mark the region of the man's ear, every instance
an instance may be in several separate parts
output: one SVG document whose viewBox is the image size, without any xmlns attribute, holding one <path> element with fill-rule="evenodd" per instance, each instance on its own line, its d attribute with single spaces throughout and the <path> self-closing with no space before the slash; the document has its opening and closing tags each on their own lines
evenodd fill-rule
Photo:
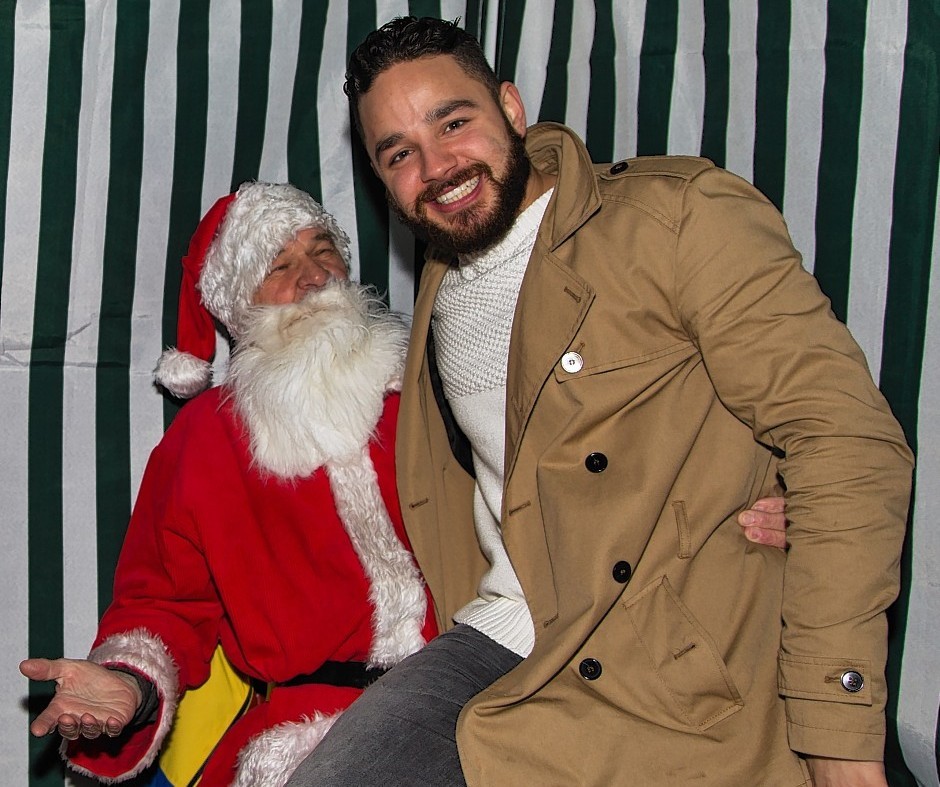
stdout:
<svg viewBox="0 0 940 787">
<path fill-rule="evenodd" d="M 524 138 L 527 126 L 525 110 L 523 102 L 516 86 L 510 82 L 503 82 L 500 87 L 500 105 L 510 124 L 519 135 Z"/>
</svg>

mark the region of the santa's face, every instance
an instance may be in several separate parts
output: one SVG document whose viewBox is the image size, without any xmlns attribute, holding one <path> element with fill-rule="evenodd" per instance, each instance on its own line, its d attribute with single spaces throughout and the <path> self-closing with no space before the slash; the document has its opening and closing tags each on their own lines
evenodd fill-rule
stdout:
<svg viewBox="0 0 940 787">
<path fill-rule="evenodd" d="M 273 260 L 269 271 L 252 299 L 253 305 L 279 305 L 299 302 L 310 293 L 318 290 L 334 279 L 345 280 L 347 276 L 346 266 L 329 233 L 319 228 L 310 228 L 299 231 L 296 235 Z"/>
</svg>

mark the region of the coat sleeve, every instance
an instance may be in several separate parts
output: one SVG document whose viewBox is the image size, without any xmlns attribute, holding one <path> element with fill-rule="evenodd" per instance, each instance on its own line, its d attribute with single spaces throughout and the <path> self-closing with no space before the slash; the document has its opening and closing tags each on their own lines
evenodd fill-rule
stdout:
<svg viewBox="0 0 940 787">
<path fill-rule="evenodd" d="M 154 683 L 159 700 L 156 721 L 127 731 L 116 740 L 63 742 L 63 753 L 75 770 L 108 782 L 122 781 L 138 774 L 153 762 L 171 726 L 181 691 L 202 684 L 208 676 L 209 660 L 217 642 L 222 612 L 201 547 L 197 523 L 186 502 L 187 451 L 194 438 L 181 423 L 175 423 L 154 450 L 147 465 L 116 570 L 113 601 L 102 618 L 90 659 L 98 663 L 128 668 Z"/>
<path fill-rule="evenodd" d="M 800 753 L 849 759 L 876 760 L 883 758 L 887 628 L 885 610 L 898 594 L 900 555 L 909 500 L 912 458 L 900 428 L 870 376 L 861 350 L 835 316 L 813 277 L 803 270 L 779 212 L 750 185 L 722 170 L 710 169 L 693 178 L 683 194 L 675 257 L 675 289 L 680 318 L 702 353 L 706 369 L 723 404 L 752 429 L 755 439 L 782 452 L 779 470 L 785 484 L 790 547 L 786 564 L 782 615 L 784 623 L 778 665 L 779 691 L 786 701 L 790 746 Z M 863 678 L 862 690 L 852 678 L 855 671 Z"/>
</svg>

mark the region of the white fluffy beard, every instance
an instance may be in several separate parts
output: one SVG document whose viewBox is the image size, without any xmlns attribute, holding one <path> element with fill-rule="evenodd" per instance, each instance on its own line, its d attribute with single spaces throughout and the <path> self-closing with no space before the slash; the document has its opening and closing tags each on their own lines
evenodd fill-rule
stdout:
<svg viewBox="0 0 940 787">
<path fill-rule="evenodd" d="M 355 283 L 335 281 L 296 304 L 253 307 L 247 317 L 231 362 L 227 383 L 237 411 L 248 431 L 252 457 L 258 468 L 284 479 L 308 476 L 328 461 L 345 461 L 357 457 L 370 438 L 382 412 L 385 392 L 399 389 L 409 333 L 400 316 L 390 312 L 372 289 Z"/>
</svg>

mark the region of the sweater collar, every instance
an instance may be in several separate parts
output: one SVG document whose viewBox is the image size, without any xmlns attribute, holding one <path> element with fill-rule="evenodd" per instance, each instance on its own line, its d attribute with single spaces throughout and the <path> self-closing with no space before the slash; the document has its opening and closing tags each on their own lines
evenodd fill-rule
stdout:
<svg viewBox="0 0 940 787">
<path fill-rule="evenodd" d="M 552 195 L 553 189 L 549 189 L 537 199 L 518 216 L 507 234 L 497 243 L 482 251 L 458 256 L 458 276 L 467 280 L 476 278 L 522 253 L 530 252 L 544 214 Z"/>
</svg>

